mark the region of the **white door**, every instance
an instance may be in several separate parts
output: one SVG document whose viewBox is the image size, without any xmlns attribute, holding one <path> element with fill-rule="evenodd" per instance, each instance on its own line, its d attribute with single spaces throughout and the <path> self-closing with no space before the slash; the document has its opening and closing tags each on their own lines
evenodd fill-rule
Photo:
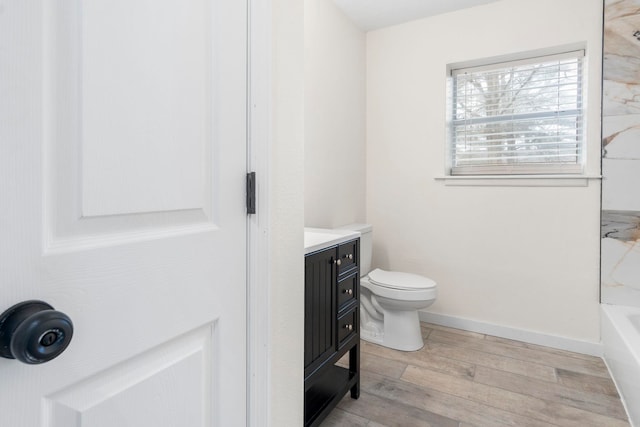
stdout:
<svg viewBox="0 0 640 427">
<path fill-rule="evenodd" d="M 63 354 L 43 364 L 28 364 L 0 357 L 0 427 L 157 427 L 242 426 L 246 424 L 246 223 L 243 183 L 246 171 L 246 128 L 247 4 L 240 0 L 0 0 L 0 313 L 23 300 L 42 300 L 70 317 L 74 327 L 73 338 Z M 25 337 L 46 350 L 65 330 L 54 330 L 55 336 Z"/>
</svg>

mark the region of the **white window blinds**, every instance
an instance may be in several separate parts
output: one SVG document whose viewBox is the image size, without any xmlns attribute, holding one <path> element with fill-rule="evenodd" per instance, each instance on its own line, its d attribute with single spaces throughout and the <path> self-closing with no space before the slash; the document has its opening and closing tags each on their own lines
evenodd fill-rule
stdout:
<svg viewBox="0 0 640 427">
<path fill-rule="evenodd" d="M 451 70 L 452 83 L 451 142 L 451 175 L 488 174 L 533 174 L 582 173 L 584 135 L 583 128 L 582 64 L 584 55 L 583 50 L 568 53 L 477 67 Z"/>
</svg>

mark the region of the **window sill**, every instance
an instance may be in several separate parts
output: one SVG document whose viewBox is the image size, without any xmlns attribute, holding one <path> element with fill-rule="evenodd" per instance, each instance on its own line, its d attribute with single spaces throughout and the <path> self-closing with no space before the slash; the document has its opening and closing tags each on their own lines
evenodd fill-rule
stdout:
<svg viewBox="0 0 640 427">
<path fill-rule="evenodd" d="M 444 182 L 445 186 L 491 186 L 514 187 L 584 187 L 588 186 L 590 180 L 602 180 L 602 175 L 472 175 L 464 176 L 460 175 L 458 176 L 447 176 L 435 177 L 436 181 Z"/>
</svg>

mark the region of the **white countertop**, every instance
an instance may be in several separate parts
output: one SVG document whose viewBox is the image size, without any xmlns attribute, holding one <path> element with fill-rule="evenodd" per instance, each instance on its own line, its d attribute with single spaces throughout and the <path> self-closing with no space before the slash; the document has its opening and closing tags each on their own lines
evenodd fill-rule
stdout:
<svg viewBox="0 0 640 427">
<path fill-rule="evenodd" d="M 360 232 L 349 230 L 310 228 L 304 227 L 304 255 L 332 246 L 352 240 L 360 237 Z"/>
</svg>

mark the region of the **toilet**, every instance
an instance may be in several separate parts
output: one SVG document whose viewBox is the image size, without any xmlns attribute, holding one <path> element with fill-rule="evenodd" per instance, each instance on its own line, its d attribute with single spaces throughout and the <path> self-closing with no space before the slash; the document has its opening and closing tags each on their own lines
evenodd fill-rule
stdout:
<svg viewBox="0 0 640 427">
<path fill-rule="evenodd" d="M 428 278 L 414 274 L 376 269 L 371 272 L 372 244 L 372 226 L 368 224 L 351 224 L 339 228 L 361 232 L 360 249 L 360 335 L 362 339 L 387 347 L 404 351 L 415 351 L 424 347 L 418 314 L 418 310 L 428 307 L 435 301 L 437 294 L 436 283 Z"/>
</svg>

